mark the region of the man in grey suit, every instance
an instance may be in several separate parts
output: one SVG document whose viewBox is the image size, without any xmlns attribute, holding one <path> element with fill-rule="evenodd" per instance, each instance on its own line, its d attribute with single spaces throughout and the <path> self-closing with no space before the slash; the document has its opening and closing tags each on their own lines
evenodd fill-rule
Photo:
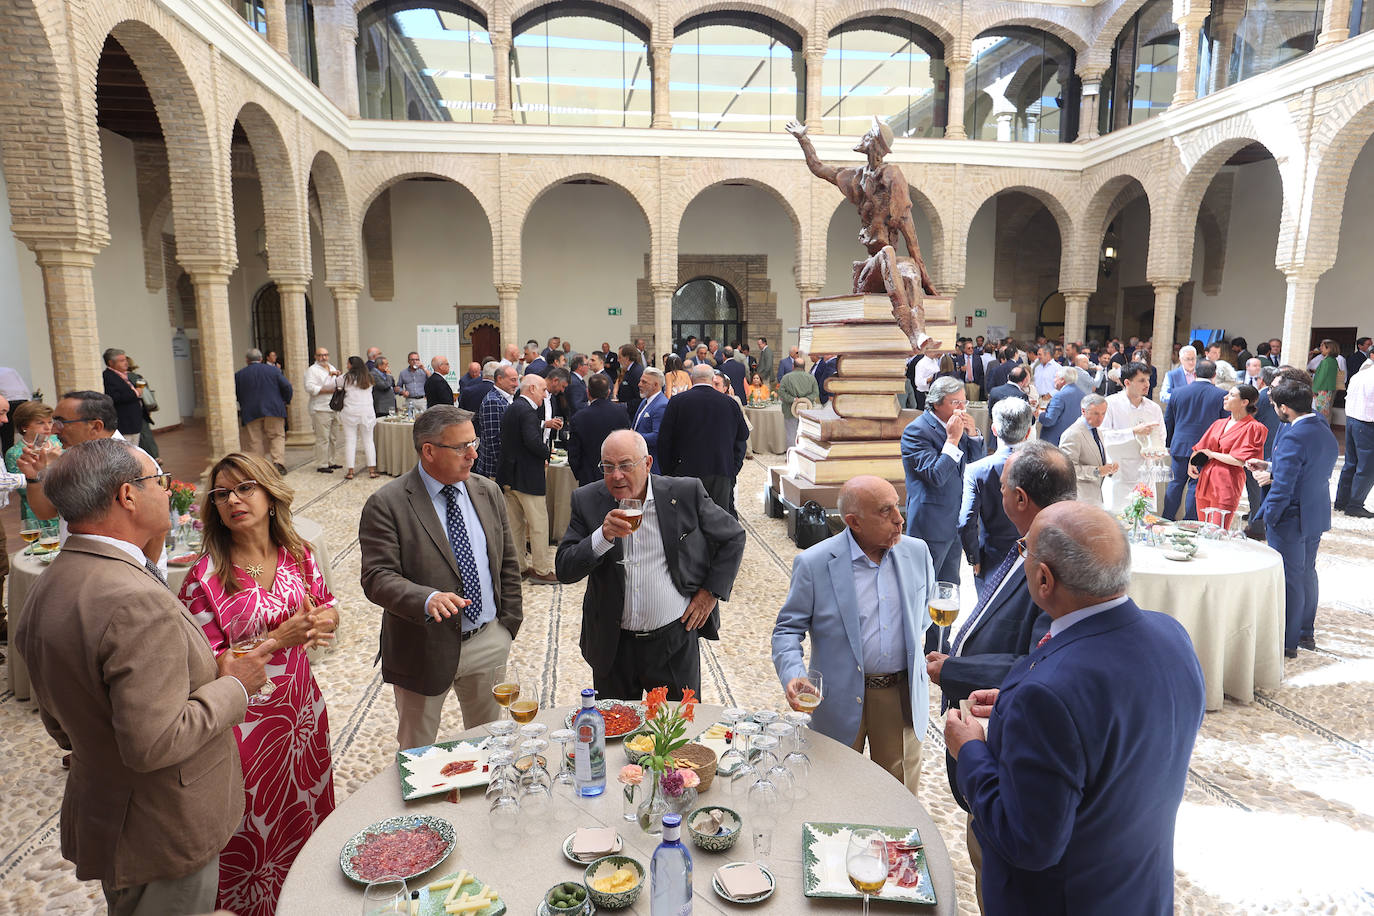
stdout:
<svg viewBox="0 0 1374 916">
<path fill-rule="evenodd" d="M 757 340 L 759 346 L 757 371 L 765 383 L 770 379 L 774 378 L 774 353 L 768 343 L 767 339 L 760 336 Z"/>
<path fill-rule="evenodd" d="M 636 700 L 656 686 L 667 685 L 670 698 L 681 699 L 685 687 L 700 693 L 699 638 L 719 640 L 719 600 L 728 600 L 743 555 L 745 532 L 738 522 L 709 498 L 699 479 L 650 474 L 653 462 L 643 436 L 632 430 L 616 430 L 603 441 L 600 466 L 605 480 L 578 488 L 573 494 L 570 523 L 556 554 L 557 579 L 566 584 L 588 579 L 582 607 L 581 652 L 593 671 L 593 685 L 602 697 Z M 637 529 L 618 501 L 639 499 L 643 510 Z M 626 589 L 626 575 L 632 569 L 636 587 Z"/>
<path fill-rule="evenodd" d="M 774 665 L 792 708 L 808 677 L 801 646 L 808 634 L 812 641 L 810 666 L 820 671 L 827 700 L 816 709 L 811 725 L 818 731 L 861 752 L 867 741 L 870 757 L 916 794 L 919 778 L 922 740 L 928 713 L 928 686 L 920 656 L 925 630 L 932 624 L 927 610 L 936 579 L 929 549 L 922 540 L 904 536 L 899 500 L 892 484 L 876 476 L 859 476 L 844 484 L 837 502 L 847 530 L 807 549 L 794 560 L 792 582 L 771 636 Z"/>
<path fill-rule="evenodd" d="M 1083 397 L 1080 405 L 1081 417 L 1062 433 L 1058 447 L 1069 459 L 1073 466 L 1076 479 L 1078 499 L 1099 506 L 1103 505 L 1102 490 L 1102 481 L 1119 470 L 1119 463 L 1107 461 L 1104 447 L 1098 431 L 1106 414 L 1107 399 L 1095 393 Z"/>
<path fill-rule="evenodd" d="M 420 460 L 416 469 L 380 488 L 365 503 L 360 521 L 361 582 L 366 598 L 383 608 L 379 652 L 384 680 L 392 685 L 399 718 L 398 741 L 402 749 L 434 744 L 444 703 L 450 688 L 459 699 L 465 728 L 495 720 L 500 712 L 490 689 L 504 678 L 509 649 L 522 621 L 520 568 L 502 494 L 494 481 L 471 473 L 478 447 L 471 413 L 446 404 L 427 409 L 414 424 L 413 439 Z"/>
</svg>

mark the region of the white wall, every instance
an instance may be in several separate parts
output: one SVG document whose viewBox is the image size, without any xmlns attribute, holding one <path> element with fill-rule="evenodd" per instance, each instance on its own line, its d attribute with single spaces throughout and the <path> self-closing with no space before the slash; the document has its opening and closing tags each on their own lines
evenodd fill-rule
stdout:
<svg viewBox="0 0 1374 916">
<path fill-rule="evenodd" d="M 6 330 L 0 337 L 0 365 L 17 369 L 31 390 L 42 389 L 48 404 L 54 403 L 54 385 L 51 367 L 51 354 L 40 270 L 27 246 L 11 236 L 11 245 L 0 244 L 0 326 Z M 9 200 L 3 170 L 0 166 L 0 200 L 5 216 L 9 215 Z"/>
<path fill-rule="evenodd" d="M 993 294 L 993 278 L 996 232 L 996 201 L 994 197 L 984 203 L 971 222 L 967 243 L 965 284 L 955 299 L 953 310 L 959 334 L 974 337 L 985 333 L 989 324 L 1007 328 L 1009 333 L 1016 330 L 1010 300 L 995 300 Z M 972 316 L 979 308 L 987 310 L 987 318 L 974 317 L 973 327 L 965 327 L 965 316 Z"/>
<path fill-rule="evenodd" d="M 522 230 L 522 285 L 519 301 L 519 342 L 536 338 L 542 347 L 548 337 L 557 335 L 572 343 L 574 350 L 586 352 L 606 341 L 614 348 L 630 341 L 637 312 L 637 280 L 645 277 L 644 259 L 650 249 L 649 225 L 638 204 L 626 192 L 609 185 L 563 184 L 550 189 L 531 207 Z M 621 316 L 608 316 L 608 308 L 620 308 Z"/>
<path fill-rule="evenodd" d="M 1370 336 L 1374 327 L 1374 260 L 1371 256 L 1371 242 L 1374 238 L 1374 142 L 1367 142 L 1356 162 L 1349 178 L 1344 206 L 1337 259 L 1333 267 L 1322 277 L 1317 286 L 1313 322 L 1315 326 L 1358 326 L 1358 336 Z"/>
<path fill-rule="evenodd" d="M 853 261 L 867 258 L 867 252 L 858 240 L 860 225 L 857 208 L 847 202 L 843 202 L 832 215 L 827 232 L 827 265 L 826 282 L 821 295 L 826 296 L 849 294 L 852 290 Z M 912 215 L 919 247 L 929 270 L 932 248 L 930 224 L 920 206 L 913 206 Z M 905 244 L 897 240 L 899 256 L 906 256 Z"/>
</svg>

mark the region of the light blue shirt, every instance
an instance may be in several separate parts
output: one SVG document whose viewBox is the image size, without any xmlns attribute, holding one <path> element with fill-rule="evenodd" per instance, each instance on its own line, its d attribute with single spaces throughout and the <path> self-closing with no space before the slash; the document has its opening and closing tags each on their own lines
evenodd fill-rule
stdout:
<svg viewBox="0 0 1374 916">
<path fill-rule="evenodd" d="M 907 657 L 902 607 L 894 561 L 890 550 L 885 554 L 880 564 L 876 564 L 867 556 L 854 538 L 852 531 L 847 530 L 860 624 L 860 634 L 864 671 L 866 675 L 898 673 L 907 668 Z"/>
<path fill-rule="evenodd" d="M 1090 617 L 1118 606 L 1126 602 L 1130 596 L 1123 595 L 1105 602 L 1082 608 L 1053 620 L 1050 629 L 1051 639 L 1070 627 Z"/>
<path fill-rule="evenodd" d="M 461 481 L 454 484 L 459 495 L 458 502 L 476 565 L 482 596 L 482 613 L 476 623 L 471 622 L 465 614 L 462 619 L 462 631 L 467 632 L 496 619 L 496 606 L 493 582 L 488 559 L 486 537 L 465 482 Z M 441 492 L 444 485 L 430 476 L 421 465 L 417 465 L 417 469 L 434 508 L 441 530 L 447 532 L 447 499 Z M 425 606 L 427 611 L 429 602 L 439 590 L 435 590 L 426 599 Z"/>
</svg>

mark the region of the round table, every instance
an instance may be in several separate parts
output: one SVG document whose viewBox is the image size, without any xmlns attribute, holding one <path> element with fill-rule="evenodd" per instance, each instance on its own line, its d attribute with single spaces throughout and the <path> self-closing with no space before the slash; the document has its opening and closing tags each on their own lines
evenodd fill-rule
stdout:
<svg viewBox="0 0 1374 916">
<path fill-rule="evenodd" d="M 400 477 L 416 466 L 418 459 L 413 440 L 414 421 L 379 419 L 374 428 L 374 437 L 378 472 Z"/>
<path fill-rule="evenodd" d="M 23 614 L 27 592 L 48 567 L 21 551 L 11 555 L 8 602 L 11 633 L 15 630 Z M 298 516 L 293 519 L 297 531 L 310 547 L 323 572 L 326 583 L 333 592 L 334 586 L 329 552 L 323 527 L 312 519 Z M 30 683 L 26 666 L 17 650 L 7 653 L 10 686 L 17 700 L 30 698 Z M 179 592 L 191 567 L 185 566 L 169 565 L 167 571 L 168 587 L 175 595 Z"/>
<path fill-rule="evenodd" d="M 787 446 L 783 417 L 780 404 L 769 404 L 761 407 L 746 406 L 745 411 L 746 418 L 752 427 L 749 439 L 750 451 L 757 454 L 785 454 Z"/>
<path fill-rule="evenodd" d="M 1128 594 L 1142 608 L 1161 611 L 1180 621 L 1190 635 L 1206 681 L 1206 707 L 1210 712 L 1222 708 L 1224 695 L 1247 704 L 1253 700 L 1255 689 L 1277 689 L 1282 674 L 1284 629 L 1284 581 L 1281 556 L 1274 550 L 1256 542 L 1201 540 L 1198 553 L 1190 562 L 1167 560 L 1163 549 L 1144 544 L 1132 544 L 1132 574 Z"/>
<path fill-rule="evenodd" d="M 546 504 L 550 539 L 555 543 L 561 541 L 570 521 L 571 509 L 571 493 L 579 486 L 569 464 L 565 460 L 560 462 L 551 462 L 546 467 Z"/>
<path fill-rule="evenodd" d="M 414 889 L 464 867 L 492 886 L 514 916 L 534 913 L 544 892 L 558 881 L 581 881 L 585 867 L 570 862 L 561 855 L 562 840 L 579 826 L 615 826 L 625 843 L 623 853 L 639 860 L 647 869 L 658 840 L 621 818 L 622 801 L 615 775 L 626 760 L 617 740 L 607 747 L 608 786 L 605 795 L 576 801 L 580 810 L 571 821 L 550 823 L 548 829 L 523 837 L 515 852 L 498 850 L 491 844 L 486 802 L 480 788 L 465 789 L 456 807 L 441 795 L 408 803 L 401 801 L 397 768 L 394 761 L 355 792 L 328 817 L 302 848 L 283 885 L 278 910 L 284 916 L 306 913 L 356 913 L 364 888 L 346 878 L 339 866 L 339 850 L 356 832 L 382 819 L 408 813 L 422 813 L 445 818 L 457 827 L 458 843 L 448 859 L 408 885 Z M 770 867 L 778 884 L 773 896 L 750 910 L 780 913 L 858 913 L 859 901 L 805 898 L 802 889 L 801 834 L 804 821 L 828 821 L 914 827 L 919 829 L 938 902 L 935 907 L 914 907 L 917 912 L 952 914 L 958 910 L 951 862 L 941 836 L 921 804 L 900 783 L 866 757 L 829 738 L 813 732 L 808 753 L 814 766 L 809 797 L 784 817 L 774 836 Z M 742 909 L 721 899 L 710 887 L 713 871 L 727 862 L 752 860 L 752 846 L 746 834 L 725 854 L 706 853 L 688 841 L 693 858 L 693 908 L 695 913 L 737 913 Z M 718 719 L 720 707 L 702 706 L 697 710 L 696 732 Z M 544 709 L 537 719 L 553 728 L 561 727 L 568 709 Z M 730 804 L 720 781 L 701 797 L 701 804 Z M 645 887 L 633 907 L 618 912 L 648 914 L 649 894 Z M 478 728 L 464 734 L 483 734 Z"/>
<path fill-rule="evenodd" d="M 990 430 L 990 417 L 986 401 L 970 401 L 966 408 L 967 412 L 972 416 L 981 435 L 986 441 Z"/>
</svg>

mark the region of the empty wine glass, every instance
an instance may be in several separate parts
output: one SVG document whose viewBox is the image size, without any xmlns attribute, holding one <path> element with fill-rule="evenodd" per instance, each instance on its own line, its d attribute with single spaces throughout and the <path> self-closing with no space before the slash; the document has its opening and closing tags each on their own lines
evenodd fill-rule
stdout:
<svg viewBox="0 0 1374 916">
<path fill-rule="evenodd" d="M 753 715 L 753 721 L 757 723 L 764 728 L 776 722 L 780 719 L 780 714 L 773 710 L 767 709 L 757 711 Z"/>
<path fill-rule="evenodd" d="M 362 912 L 362 916 L 404 916 L 409 913 L 409 893 L 405 881 L 399 878 L 389 877 L 369 882 L 364 892 Z"/>
<path fill-rule="evenodd" d="M 497 796 L 504 793 L 514 796 L 518 792 L 519 782 L 519 774 L 514 765 L 514 755 L 507 751 L 498 751 L 490 754 L 488 760 L 490 777 L 488 785 L 485 791 L 485 796 L 489 803 Z"/>
<path fill-rule="evenodd" d="M 758 771 L 752 761 L 752 742 L 755 737 L 760 735 L 761 728 L 756 722 L 744 721 L 738 724 L 735 730 L 736 739 L 742 743 L 741 752 L 744 759 L 732 772 L 730 778 L 730 794 L 736 799 L 743 799 L 748 789 L 758 777 Z"/>
<path fill-rule="evenodd" d="M 744 797 L 745 816 L 755 837 L 756 845 L 756 856 L 761 859 L 767 856 L 770 851 L 772 834 L 789 805 L 780 786 L 771 779 L 772 765 L 776 762 L 771 753 L 776 749 L 777 738 L 764 734 L 753 738 L 750 744 L 761 752 L 755 765 L 759 771 L 758 777 L 749 787 Z"/>
<path fill-rule="evenodd" d="M 548 733 L 548 726 L 542 723 L 531 723 L 520 726 L 519 733 L 523 741 L 542 739 Z"/>
<path fill-rule="evenodd" d="M 513 735 L 518 725 L 513 720 L 503 718 L 487 723 L 484 727 L 493 738 L 496 738 Z"/>
<path fill-rule="evenodd" d="M 561 821 L 571 820 L 575 813 L 573 803 L 578 794 L 568 747 L 569 742 L 574 738 L 574 731 L 565 728 L 553 731 L 549 736 L 559 747 L 559 765 L 553 776 L 552 786 L 555 800 L 554 811 L 555 819 Z"/>
<path fill-rule="evenodd" d="M 808 785 L 812 767 L 811 762 L 804 750 L 804 727 L 810 724 L 811 715 L 800 712 L 789 712 L 784 715 L 784 720 L 793 728 L 793 746 L 783 758 L 783 765 L 787 767 L 792 776 L 794 797 L 797 801 L 805 799 L 809 793 Z"/>
<path fill-rule="evenodd" d="M 552 781 L 542 761 L 542 754 L 549 744 L 546 740 L 539 738 L 522 742 L 517 768 L 523 769 L 518 797 L 520 819 L 526 833 L 534 834 L 547 824 L 553 804 L 553 792 Z"/>
<path fill-rule="evenodd" d="M 520 842 L 519 829 L 521 817 L 520 801 L 513 791 L 502 790 L 490 798 L 488 816 L 492 837 L 493 845 L 500 849 L 514 849 Z"/>
<path fill-rule="evenodd" d="M 779 787 L 783 804 L 783 814 L 790 810 L 795 796 L 795 782 L 790 771 L 783 762 L 782 745 L 793 736 L 794 730 L 791 725 L 781 722 L 771 724 L 765 728 L 765 734 L 773 739 L 772 748 L 761 755 L 760 769 L 769 780 Z"/>
<path fill-rule="evenodd" d="M 722 718 L 731 736 L 728 748 L 721 756 L 718 762 L 718 767 L 723 773 L 728 774 L 745 759 L 744 755 L 739 749 L 736 743 L 735 734 L 737 724 L 749 715 L 746 710 L 737 707 L 725 708 L 722 714 Z"/>
</svg>

